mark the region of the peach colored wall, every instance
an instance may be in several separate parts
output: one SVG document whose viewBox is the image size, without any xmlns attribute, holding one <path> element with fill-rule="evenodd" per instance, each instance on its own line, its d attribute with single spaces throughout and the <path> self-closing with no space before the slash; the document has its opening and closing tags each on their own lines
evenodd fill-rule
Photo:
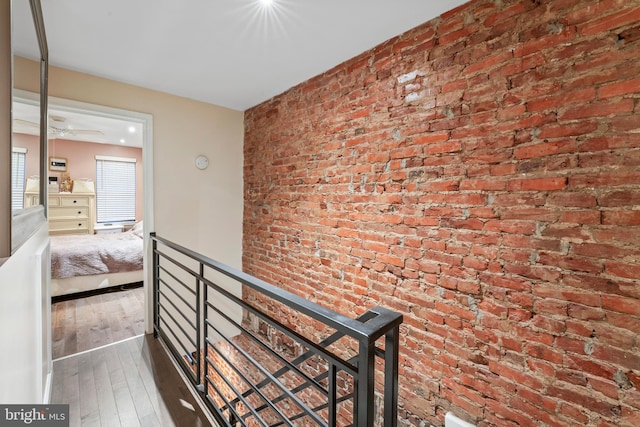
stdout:
<svg viewBox="0 0 640 427">
<path fill-rule="evenodd" d="M 50 157 L 61 157 L 67 159 L 67 171 L 72 179 L 89 178 L 95 181 L 96 177 L 96 155 L 132 158 L 136 158 L 136 220 L 142 220 L 143 216 L 143 179 L 142 156 L 142 149 L 135 147 L 128 147 L 113 145 L 62 139 L 49 139 L 48 153 Z M 60 177 L 61 172 L 57 172 L 49 171 L 49 176 L 56 176 Z"/>
<path fill-rule="evenodd" d="M 36 176 L 39 175 L 39 137 L 34 135 L 14 133 L 12 142 L 14 147 L 25 148 L 27 149 L 26 162 L 26 177 Z"/>
</svg>

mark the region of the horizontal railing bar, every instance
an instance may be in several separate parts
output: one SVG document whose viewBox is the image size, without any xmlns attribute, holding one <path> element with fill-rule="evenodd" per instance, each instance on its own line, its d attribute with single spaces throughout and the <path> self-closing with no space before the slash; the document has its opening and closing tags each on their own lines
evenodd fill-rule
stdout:
<svg viewBox="0 0 640 427">
<path fill-rule="evenodd" d="M 181 362 L 183 370 L 189 374 L 189 377 L 193 384 L 197 384 L 198 380 L 193 372 L 189 369 L 185 369 L 184 360 L 173 343 L 165 333 L 163 329 L 157 327 L 156 330 L 158 334 L 173 355 L 176 360 Z M 165 323 L 166 327 L 167 325 L 168 330 L 179 343 L 180 341 L 175 335 L 169 326 Z M 184 351 L 184 347 L 181 342 Z M 163 321 L 162 319 L 159 320 Z"/>
<path fill-rule="evenodd" d="M 183 328 L 171 314 L 167 311 L 166 307 L 161 304 L 163 303 L 160 303 L 161 308 L 165 309 L 163 314 L 169 316 L 174 323 L 174 325 L 178 327 L 182 332 L 187 340 L 192 344 L 194 348 L 198 348 L 196 343 Z M 168 327 L 170 327 L 169 325 L 162 315 L 160 317 Z M 178 337 L 174 335 L 175 338 L 179 341 Z"/>
<path fill-rule="evenodd" d="M 171 292 L 183 302 L 189 308 L 195 313 L 196 311 L 195 307 L 188 301 L 183 297 L 177 293 L 177 292 L 169 283 L 165 282 L 162 278 L 158 278 L 158 281 L 162 284 L 163 284 L 166 289 L 171 290 Z M 160 292 L 162 292 L 159 285 L 158 290 Z M 164 293 L 162 294 L 166 296 Z"/>
<path fill-rule="evenodd" d="M 188 291 L 195 295 L 196 291 L 177 277 L 166 268 L 158 264 L 158 268 L 162 271 L 166 273 L 170 276 L 184 288 Z M 194 274 L 192 269 L 191 271 L 188 267 L 182 264 L 175 260 L 174 264 L 183 271 L 192 275 Z M 166 258 L 170 261 L 172 261 L 172 258 Z M 162 252 L 158 252 L 159 256 Z"/>
<path fill-rule="evenodd" d="M 205 365 L 214 369 L 218 375 L 227 385 L 237 397 L 238 395 L 248 409 L 263 426 L 267 427 L 267 424 L 253 407 L 241 394 L 237 389 L 218 368 L 215 364 L 209 362 L 208 356 L 205 359 Z M 246 427 L 244 420 L 246 416 L 240 414 L 226 397 L 219 390 L 210 377 L 206 374 L 207 383 L 212 385 L 216 390 L 218 395 L 225 401 L 226 405 L 220 409 L 223 413 L 226 408 L 235 415 L 236 419 Z"/>
<path fill-rule="evenodd" d="M 336 331 L 331 335 L 323 340 L 318 344 L 322 347 L 327 347 L 345 336 L 344 333 Z M 298 365 L 311 358 L 314 354 L 311 350 L 307 350 L 306 352 L 294 359 L 291 363 L 295 365 Z M 355 319 L 361 321 L 365 321 L 373 315 L 367 311 L 362 315 Z M 274 376 L 278 377 L 287 372 L 287 369 L 284 367 L 274 373 Z M 316 379 L 320 380 L 326 378 L 327 372 L 319 375 Z M 347 361 L 354 367 L 356 365 L 351 362 L 357 359 L 357 357 L 353 357 Z M 349 372 L 348 370 L 341 369 L 353 377 L 358 372 Z M 269 383 L 265 383 L 263 386 Z"/>
<path fill-rule="evenodd" d="M 318 343 L 318 345 L 324 348 L 336 342 L 346 335 L 342 332 L 336 331 L 329 336 Z M 306 351 L 291 362 L 296 365 L 301 363 L 307 360 L 313 356 L 311 349 Z M 369 312 L 365 312 L 364 314 L 355 319 L 358 321 L 365 321 L 373 315 Z M 353 375 L 357 374 L 357 369 L 354 364 L 350 364 L 355 367 L 352 372 L 346 371 Z"/>
<path fill-rule="evenodd" d="M 296 394 L 301 391 L 308 387 L 307 382 L 296 387 L 291 390 L 292 393 Z M 326 371 L 321 373 L 313 378 L 317 381 L 327 378 L 329 373 L 330 372 Z M 277 397 L 273 399 L 273 403 L 277 403 L 286 398 L 287 397 L 281 394 Z M 345 395 L 349 400 L 353 394 L 352 392 L 351 394 Z M 356 360 L 358 356 L 356 356 L 349 360 Z M 265 380 L 264 380 L 258 384 L 259 388 Z M 338 400 L 338 403 L 342 401 L 343 400 Z M 258 410 L 262 410 L 259 407 Z M 328 407 L 328 404 L 325 406 Z M 347 399 L 342 399 L 345 400 Z"/>
<path fill-rule="evenodd" d="M 230 318 L 215 306 L 210 306 L 212 309 L 230 323 L 242 330 L 254 341 L 283 364 L 290 368 L 284 372 L 293 371 L 312 385 L 316 387 L 317 390 L 326 395 L 329 392 L 321 385 L 308 376 L 307 374 L 301 371 L 298 367 L 294 365 L 254 335 L 247 329 Z M 209 324 L 209 318 L 204 320 Z"/>
<path fill-rule="evenodd" d="M 162 338 L 178 364 L 205 398 L 221 425 L 230 427 L 254 425 L 264 427 L 317 423 L 321 426 L 336 425 L 336 405 L 353 400 L 353 426 L 378 422 L 373 411 L 376 376 L 375 363 L 384 363 L 384 424 L 393 427 L 397 425 L 397 387 L 398 333 L 403 319 L 401 314 L 379 306 L 373 307 L 357 318 L 353 319 L 186 248 L 150 232 L 154 265 L 154 329 L 156 336 Z M 311 334 L 286 321 L 286 315 L 270 315 L 260 310 L 270 301 L 283 305 L 281 309 L 302 314 L 299 324 L 308 324 L 315 329 Z M 242 321 L 227 313 L 213 301 L 221 297 L 238 306 L 243 314 Z M 292 344 L 291 351 L 278 352 L 269 345 L 271 334 Z M 242 297 L 213 282 L 223 280 L 222 276 L 231 279 L 241 286 Z M 198 373 L 194 372 L 188 347 L 193 345 L 200 354 L 202 339 L 206 350 L 198 359 Z M 241 341 L 221 333 L 228 326 L 245 335 Z M 178 277 L 196 278 L 195 288 L 189 285 Z M 187 329 L 200 331 L 204 327 L 204 339 L 199 333 L 192 339 Z M 353 350 L 343 359 L 342 344 Z M 214 365 L 208 355 L 216 354 L 220 365 Z M 194 305 L 188 301 L 189 293 L 197 297 Z M 258 300 L 251 299 L 251 292 L 256 292 Z M 204 378 L 201 374 L 203 358 L 205 365 Z M 260 328 L 247 327 L 248 321 Z M 189 320 L 193 312 L 196 324 Z M 344 373 L 336 377 L 336 368 Z M 323 340 L 317 336 L 331 334 Z M 204 288 L 204 298 L 198 298 Z M 222 374 L 229 368 L 228 377 Z M 328 391 L 323 385 L 328 380 Z M 198 263 L 198 268 L 188 266 Z M 187 355 L 180 354 L 181 347 Z M 378 342 L 384 336 L 385 343 Z M 268 301 L 260 301 L 261 296 Z"/>
<path fill-rule="evenodd" d="M 343 332 L 336 331 L 331 335 L 320 342 L 319 345 L 323 348 L 328 346 L 345 336 Z M 301 364 L 316 354 L 316 353 L 311 350 L 307 350 L 306 352 L 294 359 L 291 363 L 295 365 Z M 376 316 L 372 313 L 366 312 L 355 319 L 364 322 Z M 279 377 L 289 371 L 286 367 L 283 367 L 272 375 Z M 267 378 L 258 383 L 257 387 L 261 388 L 271 383 Z M 348 361 L 352 366 L 356 366 L 352 362 L 353 360 L 357 360 L 357 357 L 353 357 Z M 343 371 L 348 372 L 352 377 L 358 373 L 342 369 Z M 251 389 L 244 393 L 246 397 L 251 394 Z M 216 308 L 207 303 L 210 308 L 216 310 Z M 246 330 L 242 326 L 238 326 L 243 330 Z M 267 318 L 263 319 L 268 321 L 271 319 Z M 251 305 L 250 308 L 255 310 Z M 320 374 L 321 377 L 324 374 Z M 324 375 L 323 379 L 327 375 Z M 236 402 L 235 398 L 233 402 Z"/>
<path fill-rule="evenodd" d="M 336 404 L 338 404 L 350 399 L 353 397 L 353 394 L 349 394 L 347 395 L 341 396 L 336 400 Z M 308 415 L 304 413 L 300 413 L 288 418 L 292 421 L 295 421 Z M 328 403 L 325 403 L 313 408 L 314 411 L 317 412 L 328 408 Z M 277 423 L 270 426 L 271 427 L 276 427 L 282 425 L 282 421 Z"/>
<path fill-rule="evenodd" d="M 245 376 L 243 372 L 238 369 L 235 364 L 231 363 L 225 355 L 213 344 L 209 343 L 214 350 L 224 361 L 249 387 L 254 388 L 255 392 L 260 396 L 262 400 L 266 402 L 273 411 L 284 421 L 291 427 L 294 425 L 287 421 L 287 417 L 281 412 L 281 410 L 274 405 L 270 403 L 270 401 L 260 390 L 256 389 L 254 384 Z M 214 363 L 207 357 L 205 359 L 208 364 Z"/>
<path fill-rule="evenodd" d="M 182 348 L 183 354 L 177 353 L 180 360 L 184 361 L 184 354 L 189 353 L 189 349 L 187 349 L 182 341 L 183 340 L 180 340 L 171 326 L 165 319 L 162 318 L 158 320 L 163 323 L 165 325 L 166 329 L 180 346 Z M 177 351 L 178 350 L 172 342 L 171 343 Z M 195 378 L 195 373 L 194 376 Z"/>
<path fill-rule="evenodd" d="M 353 374 L 357 374 L 357 367 L 349 364 L 339 357 L 319 344 L 315 343 L 302 335 L 265 314 L 256 308 L 248 304 L 205 278 L 202 278 L 203 282 L 212 286 L 219 292 L 237 304 L 256 315 L 269 324 L 283 332 L 290 337 L 297 339 L 297 341 L 305 343 L 309 350 L 327 359 L 332 361 L 343 369 Z M 208 307 L 213 308 L 210 302 L 206 302 Z"/>
<path fill-rule="evenodd" d="M 381 306 L 375 306 L 367 311 L 376 314 L 376 316 L 367 321 L 365 324 L 371 331 L 369 343 L 373 342 L 388 332 L 401 324 L 403 320 L 403 316 L 401 313 L 393 311 Z"/>
<path fill-rule="evenodd" d="M 186 322 L 189 326 L 191 326 L 194 330 L 195 331 L 197 330 L 197 326 L 193 321 L 189 320 L 185 313 L 182 312 L 171 299 L 167 297 L 167 296 L 163 291 L 159 291 L 160 295 L 164 297 L 169 304 L 177 311 Z M 161 299 L 161 304 L 160 306 L 166 310 L 166 307 L 162 305 L 162 301 Z"/>
<path fill-rule="evenodd" d="M 292 393 L 296 394 L 309 387 L 308 383 L 304 383 L 290 390 Z M 336 403 L 339 403 L 345 400 L 351 399 L 353 397 L 353 393 L 349 393 L 351 394 L 346 394 L 337 398 Z M 287 395 L 282 394 L 272 400 L 273 403 L 277 403 L 287 398 Z M 317 380 L 323 379 L 328 376 L 328 372 L 324 372 L 313 378 Z M 321 408 L 313 410 L 315 411 L 329 407 L 329 403 L 324 403 L 317 408 Z M 262 411 L 263 407 L 259 407 L 261 408 L 257 408 L 258 411 Z M 293 421 L 293 417 L 291 420 Z"/>
<path fill-rule="evenodd" d="M 221 419 L 225 426 L 230 427 L 234 427 L 227 419 L 224 413 L 218 408 L 218 403 L 214 401 L 211 397 L 210 393 L 206 392 L 204 396 L 205 404 L 208 403 L 207 407 L 214 410 L 217 417 L 216 421 L 220 422 Z M 225 397 L 219 391 L 214 383 L 212 382 L 205 376 L 205 384 L 212 387 L 221 398 L 226 401 Z M 242 425 L 247 427 L 246 423 L 243 422 Z"/>
<path fill-rule="evenodd" d="M 209 394 L 205 395 L 206 402 L 209 403 L 208 407 L 213 409 L 218 416 L 224 422 L 227 427 L 234 427 L 226 418 L 224 414 L 218 407 L 218 403 L 211 398 Z M 214 384 L 207 380 L 207 383 L 215 388 Z M 244 421 L 240 421 L 244 427 L 248 427 Z M 226 400 L 224 396 L 220 395 L 225 402 Z"/>
<path fill-rule="evenodd" d="M 240 271 L 197 253 L 187 248 L 151 233 L 151 239 L 163 244 L 239 282 L 297 310 L 334 328 L 358 339 L 370 341 L 384 334 L 380 332 L 371 325 L 361 323 L 289 292 Z M 381 328 L 386 325 L 375 322 L 375 328 Z"/>
<path fill-rule="evenodd" d="M 289 398 L 299 406 L 301 410 L 309 412 L 310 410 L 305 403 L 301 401 L 298 397 L 293 394 L 276 378 L 250 355 L 243 349 L 225 335 L 207 320 L 207 324 L 220 336 L 247 360 L 260 371 L 263 375 L 271 380 L 271 382 L 289 396 Z M 309 413 L 310 417 L 316 421 L 319 425 L 327 425 L 324 421 L 314 413 Z M 253 387 L 261 396 L 262 394 L 252 383 L 252 389 Z M 206 341 L 211 345 L 215 347 L 207 337 Z"/>
</svg>

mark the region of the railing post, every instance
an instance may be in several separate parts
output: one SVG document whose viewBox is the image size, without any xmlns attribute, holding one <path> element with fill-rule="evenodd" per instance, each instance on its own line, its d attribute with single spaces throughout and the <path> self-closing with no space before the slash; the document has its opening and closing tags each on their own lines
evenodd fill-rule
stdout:
<svg viewBox="0 0 640 427">
<path fill-rule="evenodd" d="M 202 357 L 204 364 L 204 372 L 199 373 L 204 377 L 204 381 L 202 381 L 202 391 L 206 397 L 208 395 L 208 391 L 207 374 L 208 368 L 207 363 L 207 359 L 209 351 L 208 334 L 208 330 L 207 321 L 209 315 L 207 301 L 208 303 L 208 286 L 206 283 L 202 283 L 203 289 L 203 307 L 204 313 L 202 317 L 203 332 L 204 346 Z M 200 267 L 200 273 L 203 278 L 204 276 L 204 266 L 201 262 Z"/>
<path fill-rule="evenodd" d="M 356 425 L 359 427 L 372 427 L 374 422 L 374 403 L 375 375 L 374 369 L 375 367 L 375 342 L 361 340 L 359 345 L 358 368 L 357 393 L 357 421 Z"/>
<path fill-rule="evenodd" d="M 202 393 L 204 390 L 201 377 L 202 370 L 201 363 L 202 359 L 201 346 L 201 339 L 202 327 L 204 323 L 201 313 L 201 290 L 202 282 L 200 278 L 196 278 L 196 287 L 195 291 L 196 305 L 196 355 L 197 363 L 196 361 L 197 389 Z M 201 262 L 199 272 L 201 278 L 204 274 L 204 266 Z"/>
<path fill-rule="evenodd" d="M 385 370 L 384 401 L 384 427 L 397 427 L 397 421 L 398 382 L 399 350 L 399 327 L 397 326 L 385 334 L 385 358 L 384 356 Z"/>
<path fill-rule="evenodd" d="M 276 425 L 297 425 L 299 419 L 308 417 L 320 425 L 335 427 L 339 420 L 338 407 L 342 402 L 353 403 L 352 423 L 353 427 L 371 427 L 382 424 L 386 427 L 397 427 L 398 408 L 399 326 L 402 322 L 402 315 L 382 307 L 375 307 L 355 319 L 351 319 L 275 287 L 150 233 L 153 252 L 153 297 L 154 335 L 165 341 L 174 359 L 184 362 L 184 351 L 191 352 L 191 348 L 196 347 L 197 359 L 195 367 L 180 363 L 180 367 L 193 381 L 194 371 L 197 377 L 192 383 L 221 425 L 246 424 L 245 419 L 254 417 L 263 426 L 262 411 L 270 408 L 282 422 Z M 237 282 L 322 323 L 336 332 L 319 342 L 304 335 L 269 314 L 269 310 L 251 304 L 203 274 L 209 270 L 221 273 Z M 217 298 L 222 298 L 257 317 L 308 350 L 293 359 L 278 353 L 259 337 L 263 330 L 255 331 L 243 323 L 248 320 L 244 316 L 239 320 L 225 313 L 226 302 L 222 304 L 209 300 L 209 286 Z M 358 348 L 357 357 L 345 359 L 332 352 L 328 347 L 346 335 Z M 383 408 L 375 406 L 376 364 L 378 358 L 384 359 L 384 378 L 378 386 L 383 386 Z M 312 407 L 300 397 L 300 392 L 308 388 L 329 397 L 326 403 Z M 304 369 L 305 363 L 316 357 L 327 361 L 328 371 L 312 375 Z M 304 381 L 293 389 L 279 379 L 289 372 Z M 297 408 L 296 413 L 284 413 L 276 404 L 289 398 Z M 163 250 L 165 246 L 196 261 L 195 265 L 183 262 Z M 207 358 L 210 352 L 230 369 L 230 374 L 221 370 Z M 235 339 L 235 332 L 230 336 L 223 331 L 225 324 L 245 334 L 242 339 Z M 173 269 L 179 269 L 195 278 L 195 290 L 191 280 L 183 281 Z M 262 356 L 283 366 L 273 373 L 269 368 L 270 364 L 261 363 Z M 269 384 L 282 392 L 275 398 L 264 393 Z M 192 329 L 185 331 L 181 322 L 173 318 L 173 308 Z M 179 292 L 171 284 L 182 286 L 188 294 L 188 300 Z M 258 372 L 265 377 L 257 384 L 250 374 Z M 351 377 L 352 381 L 344 391 L 339 381 Z M 385 336 L 384 350 L 375 345 Z M 251 395 L 258 396 L 255 400 L 264 402 L 255 407 Z M 210 343 L 210 330 L 217 339 Z M 246 363 L 233 363 L 238 356 Z M 218 339 L 224 340 L 223 346 L 216 344 Z M 183 303 L 186 308 L 186 315 L 180 307 Z M 218 397 L 226 403 L 220 407 Z M 377 415 L 384 416 L 384 420 L 376 420 Z M 209 371 L 214 372 L 213 378 L 208 378 Z M 218 376 L 222 379 L 221 385 L 215 380 Z M 174 340 L 180 347 L 179 351 L 174 345 Z M 210 313 L 219 323 L 209 318 Z M 164 264 L 165 260 L 170 263 L 170 268 Z M 191 299 L 194 295 L 196 300 L 194 305 Z"/>
<path fill-rule="evenodd" d="M 154 338 L 158 338 L 158 331 L 160 327 L 159 320 L 159 256 L 157 252 L 157 247 L 156 232 L 151 232 L 150 236 L 152 243 L 152 272 L 153 294 L 153 332 Z"/>
<path fill-rule="evenodd" d="M 332 427 L 337 425 L 337 386 L 336 382 L 337 378 L 337 372 L 336 365 L 330 362 L 328 368 L 328 426 Z"/>
</svg>

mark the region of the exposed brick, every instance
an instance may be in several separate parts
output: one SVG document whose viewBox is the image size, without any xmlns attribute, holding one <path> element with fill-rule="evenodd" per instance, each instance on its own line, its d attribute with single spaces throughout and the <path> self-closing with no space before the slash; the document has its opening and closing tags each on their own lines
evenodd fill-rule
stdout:
<svg viewBox="0 0 640 427">
<path fill-rule="evenodd" d="M 632 206 L 640 206 L 640 190 L 629 190 L 609 192 L 601 195 L 598 199 L 598 203 L 600 206 L 609 207 Z"/>
<path fill-rule="evenodd" d="M 579 32 L 585 35 L 592 35 L 600 32 L 614 29 L 633 23 L 640 21 L 640 7 L 634 7 L 636 8 L 624 9 L 622 10 L 592 21 L 578 27 Z"/>
<path fill-rule="evenodd" d="M 602 223 L 605 225 L 634 226 L 640 225 L 640 211 L 604 211 L 602 214 Z"/>
<path fill-rule="evenodd" d="M 603 304 L 603 308 L 613 311 L 617 312 L 630 314 L 636 316 L 640 316 L 640 304 L 637 303 L 637 300 L 618 296 L 604 295 L 602 297 Z"/>
<path fill-rule="evenodd" d="M 473 0 L 378 46 L 245 112 L 243 269 L 286 289 L 352 317 L 378 304 L 404 312 L 400 358 L 399 407 L 403 426 L 442 425 L 445 412 L 450 410 L 480 427 L 531 425 L 606 427 L 638 424 L 640 355 L 637 345 L 640 256 L 640 123 L 639 119 L 640 76 L 640 7 L 636 1 L 606 0 L 491 1 Z M 621 390 L 613 377 L 620 371 L 626 374 L 634 388 Z"/>
<path fill-rule="evenodd" d="M 516 148 L 514 152 L 514 157 L 517 159 L 526 159 L 547 156 L 562 153 L 572 152 L 576 150 L 575 143 L 571 140 L 565 140 L 563 141 L 545 142 Z"/>
<path fill-rule="evenodd" d="M 548 196 L 547 201 L 548 204 L 556 206 L 570 207 L 593 208 L 596 206 L 596 197 L 592 195 L 581 192 L 569 192 L 563 193 L 556 192 Z"/>
<path fill-rule="evenodd" d="M 549 396 L 555 397 L 580 406 L 589 408 L 592 411 L 604 416 L 615 417 L 619 416 L 621 410 L 619 405 L 612 404 L 606 401 L 603 401 L 592 396 L 586 389 L 584 390 L 575 387 L 571 388 L 562 388 L 558 386 L 550 386 L 548 389 Z"/>
<path fill-rule="evenodd" d="M 633 112 L 634 106 L 634 99 L 624 99 L 617 102 L 607 102 L 593 103 L 576 107 L 569 108 L 559 115 L 558 120 L 563 121 L 576 120 L 588 118 L 601 117 L 611 115 L 629 113 Z"/>
<path fill-rule="evenodd" d="M 601 86 L 598 90 L 598 97 L 602 99 L 617 96 L 630 94 L 632 95 L 637 94 L 640 90 L 640 78 L 619 82 L 616 82 Z"/>
<path fill-rule="evenodd" d="M 554 190 L 563 190 L 566 186 L 567 179 L 563 177 L 558 178 L 533 178 L 514 180 L 508 182 L 507 186 L 507 190 L 516 191 L 524 191 L 537 190 L 541 191 Z"/>
</svg>

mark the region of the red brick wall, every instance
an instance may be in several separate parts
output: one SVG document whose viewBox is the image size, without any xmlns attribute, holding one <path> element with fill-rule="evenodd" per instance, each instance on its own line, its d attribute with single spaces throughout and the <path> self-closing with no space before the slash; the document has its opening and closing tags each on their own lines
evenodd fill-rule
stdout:
<svg viewBox="0 0 640 427">
<path fill-rule="evenodd" d="M 244 270 L 352 317 L 378 304 L 403 312 L 400 371 L 400 425 L 421 425 L 421 421 L 441 425 L 446 410 L 481 426 L 547 425 L 640 426 L 640 115 L 640 3 L 636 0 L 534 1 L 476 0 L 387 42 L 246 112 L 245 157 Z"/>
</svg>

